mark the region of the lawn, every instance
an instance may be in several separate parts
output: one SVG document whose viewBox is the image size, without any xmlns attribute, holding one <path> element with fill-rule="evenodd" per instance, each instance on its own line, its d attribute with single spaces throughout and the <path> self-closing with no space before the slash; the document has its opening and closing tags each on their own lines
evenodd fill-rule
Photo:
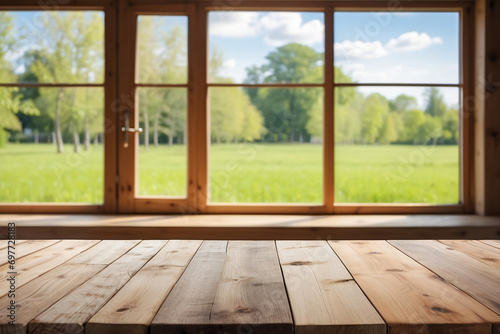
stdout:
<svg viewBox="0 0 500 334">
<path fill-rule="evenodd" d="M 458 202 L 459 190 L 458 146 L 399 146 L 336 146 L 335 194 L 337 202 L 393 203 L 420 202 L 437 204 Z M 209 154 L 211 202 L 322 203 L 322 149 L 321 145 L 299 144 L 221 144 L 212 146 Z M 90 152 L 73 153 L 71 145 L 65 146 L 65 154 L 56 154 L 54 146 L 47 144 L 11 144 L 0 149 L 0 202 L 68 202 L 101 203 L 103 195 L 103 146 L 93 146 Z M 139 151 L 139 195 L 153 195 L 186 196 L 186 150 L 184 146 L 151 146 L 147 152 L 142 146 Z"/>
</svg>

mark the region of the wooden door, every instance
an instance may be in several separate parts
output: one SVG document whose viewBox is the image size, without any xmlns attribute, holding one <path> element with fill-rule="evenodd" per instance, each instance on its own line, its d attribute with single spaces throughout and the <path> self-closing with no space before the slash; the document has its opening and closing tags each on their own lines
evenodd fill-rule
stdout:
<svg viewBox="0 0 500 334">
<path fill-rule="evenodd" d="M 196 211 L 195 189 L 196 185 L 196 174 L 192 141 L 193 131 L 192 103 L 193 87 L 193 76 L 189 53 L 191 49 L 188 45 L 190 43 L 189 28 L 194 22 L 194 8 L 190 5 L 130 5 L 124 2 L 120 7 L 119 40 L 119 73 L 117 110 L 118 116 L 118 208 L 121 213 L 157 212 L 166 213 L 188 213 Z"/>
</svg>

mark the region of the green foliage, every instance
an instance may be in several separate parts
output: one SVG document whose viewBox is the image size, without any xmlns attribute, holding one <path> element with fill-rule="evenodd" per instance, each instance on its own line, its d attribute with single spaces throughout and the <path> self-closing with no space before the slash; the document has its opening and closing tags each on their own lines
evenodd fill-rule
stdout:
<svg viewBox="0 0 500 334">
<path fill-rule="evenodd" d="M 355 87 L 343 87 L 335 89 L 335 141 L 339 144 L 457 144 L 459 139 L 459 120 L 458 111 L 446 105 L 442 94 L 436 86 L 425 90 L 425 110 L 420 110 L 415 97 L 402 94 L 391 100 L 379 94 L 364 95 Z M 266 141 L 317 142 L 323 139 L 323 93 L 321 88 L 251 88 L 214 88 L 210 90 L 211 140 L 218 142 Z M 41 17 L 42 28 L 38 34 L 19 33 L 30 43 L 37 41 L 39 47 L 26 51 L 22 59 L 26 71 L 18 76 L 13 70 L 14 66 L 4 58 L 12 50 L 19 49 L 22 43 L 14 37 L 12 17 L 6 12 L 0 14 L 0 74 L 3 79 L 12 82 L 21 81 L 59 83 L 103 82 L 103 42 L 104 28 L 102 16 L 96 13 L 72 12 L 51 12 Z M 5 88 L 0 91 L 0 128 L 19 131 L 23 125 L 42 133 L 55 132 L 61 141 L 77 138 L 83 134 L 86 139 L 103 133 L 103 89 Z M 165 31 L 165 22 L 161 17 L 144 15 L 139 18 L 137 47 L 138 81 L 146 83 L 187 83 L 187 35 L 182 26 L 174 26 Z M 151 137 L 156 145 L 167 140 L 169 144 L 184 143 L 186 138 L 187 94 L 185 88 L 139 88 L 138 92 L 140 121 L 146 132 L 142 142 L 149 144 Z M 323 83 L 323 55 L 305 45 L 290 43 L 277 48 L 267 55 L 265 65 L 248 67 L 244 83 Z M 223 76 L 224 54 L 214 45 L 209 60 L 209 81 L 216 83 L 232 83 L 232 79 Z M 335 82 L 352 83 L 352 78 L 335 66 Z"/>
<path fill-rule="evenodd" d="M 0 89 L 0 131 L 1 142 L 5 142 L 5 129 L 17 131 L 22 131 L 22 126 L 17 113 L 23 113 L 26 115 L 38 115 L 39 111 L 35 106 L 31 100 L 23 101 L 18 88 L 12 88 L 6 87 Z M 11 83 L 16 81 L 16 76 L 12 68 L 12 64 L 5 59 L 8 52 L 13 49 L 16 41 L 13 35 L 13 29 L 12 16 L 5 12 L 0 12 L 0 19 L 0 77 L 2 81 Z"/>
<path fill-rule="evenodd" d="M 364 143 L 373 144 L 378 139 L 384 120 L 385 115 L 388 110 L 388 103 L 385 97 L 379 94 L 375 93 L 376 94 L 371 94 L 364 100 L 364 104 L 363 106 L 364 112 L 361 120 L 362 124 L 362 131 L 361 129 L 362 140 Z"/>
<path fill-rule="evenodd" d="M 322 55 L 316 52 L 311 48 L 307 46 L 295 43 L 290 43 L 277 48 L 277 50 L 269 53 L 267 57 L 268 63 L 262 66 L 261 73 L 269 73 L 264 77 L 264 82 L 273 83 L 288 83 L 321 82 L 322 76 L 322 67 L 317 64 L 322 59 Z"/>
<path fill-rule="evenodd" d="M 416 98 L 405 94 L 402 94 L 397 96 L 394 100 L 390 101 L 389 102 L 389 106 L 391 111 L 397 112 L 400 116 L 401 115 L 410 110 L 415 109 L 418 107 Z"/>
<path fill-rule="evenodd" d="M 0 128 L 0 148 L 3 147 L 4 147 L 8 140 L 9 134 L 9 133 L 2 128 Z"/>
<path fill-rule="evenodd" d="M 442 95 L 437 87 L 429 87 L 424 93 L 427 103 L 425 111 L 428 114 L 435 117 L 443 117 L 447 109 L 448 109 Z"/>
<path fill-rule="evenodd" d="M 321 133 L 317 131 L 318 125 L 311 123 L 319 119 L 317 102 L 321 95 L 321 90 L 313 88 L 253 88 L 247 90 L 252 102 L 261 110 L 264 118 L 264 124 L 267 130 L 266 141 L 288 141 L 292 142 L 306 139 L 307 141 Z M 246 82 L 251 83 L 307 83 L 322 82 L 322 66 L 317 64 L 323 56 L 309 47 L 295 43 L 291 43 L 278 48 L 266 57 L 268 62 L 259 68 L 254 66 L 247 69 L 247 77 Z M 308 126 L 314 133 L 307 131 Z"/>
</svg>

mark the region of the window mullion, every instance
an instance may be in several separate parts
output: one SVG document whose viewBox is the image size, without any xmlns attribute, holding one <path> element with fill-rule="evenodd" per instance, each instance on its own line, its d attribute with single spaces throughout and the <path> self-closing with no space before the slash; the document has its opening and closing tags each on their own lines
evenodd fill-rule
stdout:
<svg viewBox="0 0 500 334">
<path fill-rule="evenodd" d="M 323 147 L 323 200 L 328 212 L 333 212 L 334 194 L 334 107 L 334 48 L 334 38 L 333 7 L 329 7 L 325 9 L 325 39 L 324 74 L 325 90 L 324 95 L 323 138 L 324 142 Z"/>
</svg>

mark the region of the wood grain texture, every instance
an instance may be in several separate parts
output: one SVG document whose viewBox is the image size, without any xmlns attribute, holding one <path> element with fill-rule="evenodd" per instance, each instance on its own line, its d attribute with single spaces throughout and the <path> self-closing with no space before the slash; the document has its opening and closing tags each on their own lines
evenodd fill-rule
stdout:
<svg viewBox="0 0 500 334">
<path fill-rule="evenodd" d="M 27 240 L 21 243 L 17 241 L 16 242 L 14 250 L 11 248 L 10 250 L 15 252 L 16 261 L 23 257 L 43 249 L 47 247 L 55 244 L 61 240 Z M 8 256 L 3 256 L 0 261 L 0 265 L 5 265 L 8 261 Z M 7 255 L 7 242 L 5 239 L 5 245 L 6 247 L 0 250 L 3 254 Z"/>
<path fill-rule="evenodd" d="M 14 218 L 19 221 L 17 234 L 19 238 L 36 239 L 108 239 L 113 240 L 134 239 L 187 239 L 220 240 L 323 240 L 331 239 L 342 240 L 364 239 L 368 240 L 407 239 L 485 239 L 500 238 L 500 217 L 482 217 L 471 215 L 387 215 L 364 216 L 356 215 L 332 215 L 328 216 L 310 215 L 150 215 L 31 215 L 0 215 L 0 226 L 6 226 L 7 222 Z M 0 228 L 0 238 L 6 236 Z"/>
<path fill-rule="evenodd" d="M 99 242 L 97 241 L 73 241 L 70 240 L 66 241 L 62 241 L 53 245 L 21 258 L 16 262 L 15 269 L 17 273 L 16 278 L 16 284 L 18 288 L 39 276 L 62 264 L 82 252 Z M 7 280 L 10 271 L 8 264 L 0 266 L 0 296 L 5 296 L 8 291 L 9 282 Z"/>
<path fill-rule="evenodd" d="M 70 264 L 64 264 L 51 270 L 45 274 L 35 279 L 16 290 L 16 302 L 17 308 L 15 329 L 24 333 L 29 322 L 44 311 L 54 303 L 96 274 L 104 268 L 104 265 Z M 6 317 L 0 317 L 0 333 L 11 333 L 12 326 L 8 325 Z M 5 296 L 0 299 L 0 306 L 4 311 L 10 303 L 8 296 Z"/>
<path fill-rule="evenodd" d="M 196 252 L 202 241 L 171 241 L 142 268 L 105 306 L 90 319 L 86 326 L 86 333 L 121 333 L 125 334 L 134 333 L 147 333 L 150 324 L 154 316 Z"/>
<path fill-rule="evenodd" d="M 176 284 L 151 323 L 151 334 L 170 333 L 204 333 L 210 329 L 210 319 L 217 290 L 224 266 L 226 255 L 227 241 L 205 241 L 196 254 Z"/>
<path fill-rule="evenodd" d="M 500 269 L 500 249 L 492 247 L 484 243 L 477 240 L 440 240 L 441 243 L 447 246 L 455 249 L 477 260 L 497 269 Z"/>
<path fill-rule="evenodd" d="M 68 263 L 73 264 L 100 264 L 107 265 L 113 262 L 119 257 L 138 244 L 140 242 L 137 240 L 125 240 L 119 241 L 107 240 L 103 240 L 93 247 L 78 255 L 68 261 Z"/>
<path fill-rule="evenodd" d="M 123 241 L 114 243 L 121 246 L 122 250 L 127 253 L 122 256 L 115 251 L 121 247 L 111 247 L 110 252 L 115 254 L 115 260 L 118 256 L 119 258 L 96 275 L 61 299 L 29 323 L 29 333 L 36 334 L 52 333 L 55 334 L 85 334 L 84 324 L 115 295 L 114 294 L 122 288 L 138 270 L 158 252 L 168 241 L 143 241 L 131 250 L 127 252 L 130 247 L 130 242 Z"/>
<path fill-rule="evenodd" d="M 500 240 L 481 240 L 481 242 L 482 242 L 496 248 L 499 248 L 500 250 Z"/>
<path fill-rule="evenodd" d="M 258 333 L 293 333 L 292 319 L 274 241 L 255 241 L 251 242 L 237 241 L 232 241 L 228 243 L 226 260 L 215 298 L 211 316 L 211 323 L 214 330 L 219 333 L 227 332 L 231 333 L 239 331 Z"/>
<path fill-rule="evenodd" d="M 293 315 L 295 327 L 295 333 L 377 333 L 382 334 L 386 333 L 385 323 L 366 297 L 347 270 L 326 241 L 277 241 L 277 248 Z"/>
<path fill-rule="evenodd" d="M 450 332 L 460 324 L 460 333 L 491 333 L 491 324 L 499 321 L 500 317 L 486 307 L 442 279 L 385 241 L 329 241 L 330 244 L 387 324 L 389 333 L 400 333 L 405 332 L 416 333 L 420 331 L 434 333 Z"/>
<path fill-rule="evenodd" d="M 500 315 L 500 275 L 498 270 L 471 257 L 463 253 L 436 241 L 430 240 L 425 240 L 421 241 L 390 241 L 390 243 L 409 256 L 428 268 L 448 282 L 459 288 L 485 305 L 495 312 Z"/>
</svg>

